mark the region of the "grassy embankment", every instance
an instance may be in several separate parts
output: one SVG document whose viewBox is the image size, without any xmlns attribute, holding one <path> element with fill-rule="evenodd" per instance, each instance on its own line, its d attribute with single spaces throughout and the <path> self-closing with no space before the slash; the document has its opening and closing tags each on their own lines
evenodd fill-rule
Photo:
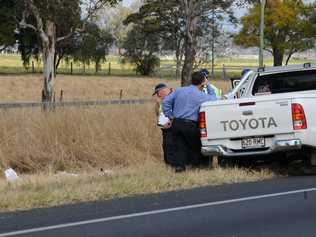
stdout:
<svg viewBox="0 0 316 237">
<path fill-rule="evenodd" d="M 193 170 L 177 176 L 170 170 L 164 167 L 162 160 L 160 132 L 157 127 L 152 104 L 147 105 L 131 106 L 58 109 L 45 113 L 38 109 L 10 110 L 0 111 L 0 211 L 50 206 L 81 201 L 91 201 L 138 194 L 152 193 L 204 185 L 213 185 L 266 179 L 275 176 L 272 172 L 264 170 L 260 171 L 241 169 L 234 169 Z M 124 98 L 131 98 L 150 97 L 154 85 L 162 80 L 143 78 L 95 77 L 59 76 L 56 82 L 56 90 L 63 89 L 65 93 L 65 100 L 80 99 L 101 99 L 118 98 L 120 89 L 124 90 Z M 41 75 L 2 76 L 0 80 L 0 101 L 39 101 L 39 93 L 41 89 Z M 22 176 L 22 180 L 14 185 L 4 181 L 3 170 L 12 166 Z M 103 175 L 99 172 L 101 168 L 105 170 L 113 170 L 113 175 Z M 179 81 L 167 81 L 173 88 L 179 85 Z M 217 81 L 219 87 L 228 87 L 227 82 Z M 61 173 L 63 171 L 75 173 L 80 176 L 71 176 Z"/>
</svg>

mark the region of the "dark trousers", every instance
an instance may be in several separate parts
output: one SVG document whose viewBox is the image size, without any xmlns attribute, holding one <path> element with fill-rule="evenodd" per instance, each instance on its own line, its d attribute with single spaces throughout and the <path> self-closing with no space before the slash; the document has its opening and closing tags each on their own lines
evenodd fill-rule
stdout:
<svg viewBox="0 0 316 237">
<path fill-rule="evenodd" d="M 201 148 L 200 133 L 197 122 L 189 121 L 190 120 L 174 119 L 172 127 L 172 132 L 174 144 L 174 165 L 177 167 L 184 167 L 189 164 L 195 166 L 199 165 L 202 159 Z"/>
<path fill-rule="evenodd" d="M 173 143 L 172 132 L 172 128 L 168 128 L 170 129 L 161 129 L 162 131 L 162 141 L 163 139 L 162 145 L 164 156 L 164 160 L 166 164 L 174 166 L 173 165 L 174 158 Z"/>
</svg>

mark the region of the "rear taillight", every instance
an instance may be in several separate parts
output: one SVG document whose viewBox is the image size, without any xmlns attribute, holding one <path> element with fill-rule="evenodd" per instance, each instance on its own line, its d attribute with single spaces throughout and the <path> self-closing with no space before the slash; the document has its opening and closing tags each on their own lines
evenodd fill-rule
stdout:
<svg viewBox="0 0 316 237">
<path fill-rule="evenodd" d="M 199 122 L 200 134 L 202 138 L 208 137 L 207 136 L 206 123 L 205 112 L 200 112 L 199 115 Z"/>
<path fill-rule="evenodd" d="M 292 106 L 292 112 L 293 128 L 294 130 L 298 130 L 307 129 L 307 123 L 305 114 L 302 105 L 295 103 L 293 103 Z"/>
</svg>

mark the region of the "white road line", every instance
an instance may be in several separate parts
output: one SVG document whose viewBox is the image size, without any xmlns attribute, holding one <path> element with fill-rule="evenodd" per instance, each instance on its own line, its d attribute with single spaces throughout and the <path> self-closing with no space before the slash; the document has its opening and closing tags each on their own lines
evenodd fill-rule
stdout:
<svg viewBox="0 0 316 237">
<path fill-rule="evenodd" d="M 129 214 L 110 217 L 95 219 L 64 224 L 28 229 L 10 232 L 4 233 L 0 233 L 0 237 L 13 236 L 45 231 L 65 228 L 78 226 L 98 223 L 131 218 L 145 216 L 160 214 L 198 208 L 215 206 L 220 205 L 247 201 L 268 198 L 273 197 L 277 197 L 295 194 L 307 192 L 311 192 L 316 191 L 316 188 L 312 188 L 308 189 L 304 189 L 285 192 L 276 193 L 263 195 L 253 196 L 235 199 L 212 202 L 198 204 L 179 207 L 142 212 Z"/>
</svg>

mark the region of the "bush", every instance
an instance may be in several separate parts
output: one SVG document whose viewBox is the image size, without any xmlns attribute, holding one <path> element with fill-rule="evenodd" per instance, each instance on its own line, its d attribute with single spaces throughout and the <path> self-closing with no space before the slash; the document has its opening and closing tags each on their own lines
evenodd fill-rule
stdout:
<svg viewBox="0 0 316 237">
<path fill-rule="evenodd" d="M 142 58 L 138 60 L 140 61 L 136 63 L 137 67 L 136 66 L 136 71 L 142 75 L 149 75 L 153 74 L 156 68 L 160 66 L 160 61 L 159 57 L 158 57 L 154 55 L 146 55 Z"/>
</svg>

